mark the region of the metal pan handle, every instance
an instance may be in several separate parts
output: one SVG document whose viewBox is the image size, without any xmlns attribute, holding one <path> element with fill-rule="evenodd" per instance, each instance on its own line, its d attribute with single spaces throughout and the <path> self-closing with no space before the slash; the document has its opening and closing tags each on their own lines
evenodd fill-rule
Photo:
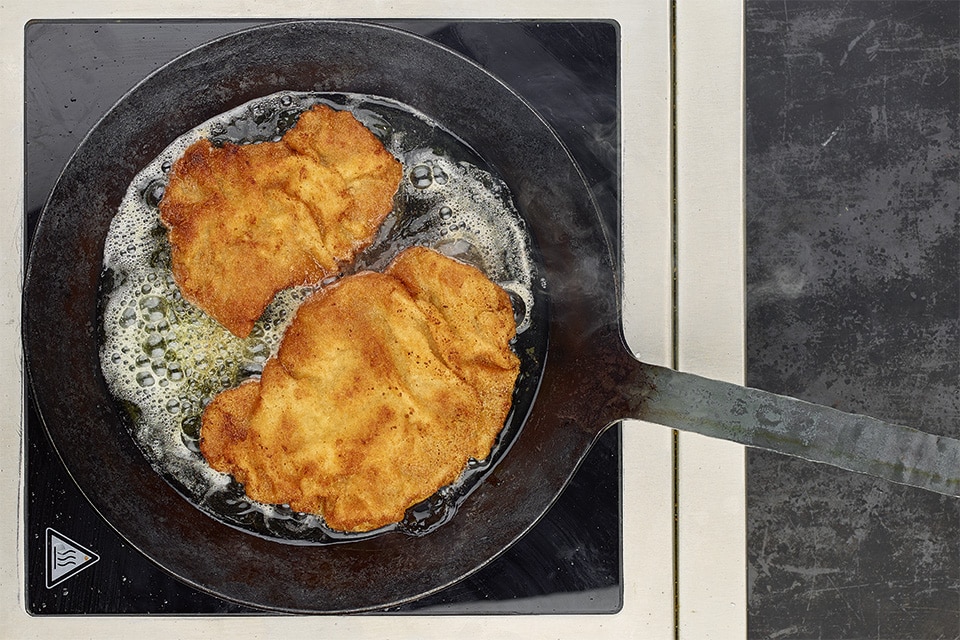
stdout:
<svg viewBox="0 0 960 640">
<path fill-rule="evenodd" d="M 955 497 L 960 496 L 960 440 L 936 435 L 780 395 L 727 383 L 640 362 L 631 383 L 622 387 L 630 417 L 826 464 Z"/>
</svg>

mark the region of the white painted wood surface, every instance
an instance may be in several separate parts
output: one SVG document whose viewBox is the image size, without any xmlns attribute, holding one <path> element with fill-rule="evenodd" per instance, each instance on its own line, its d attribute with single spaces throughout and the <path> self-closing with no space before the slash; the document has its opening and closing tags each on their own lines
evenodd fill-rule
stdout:
<svg viewBox="0 0 960 640">
<path fill-rule="evenodd" d="M 678 369 L 742 384 L 744 376 L 744 274 L 742 66 L 743 3 L 709 0 L 686 0 L 677 3 L 677 24 L 678 320 Z M 680 434 L 678 446 L 679 471 L 678 602 L 680 640 L 746 637 L 745 448 L 692 434 Z"/>
</svg>

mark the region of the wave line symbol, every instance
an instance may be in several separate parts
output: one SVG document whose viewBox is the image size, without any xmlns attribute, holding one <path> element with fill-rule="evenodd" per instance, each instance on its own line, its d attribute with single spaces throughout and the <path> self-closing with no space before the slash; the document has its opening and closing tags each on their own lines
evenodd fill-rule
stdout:
<svg viewBox="0 0 960 640">
<path fill-rule="evenodd" d="M 54 563 L 54 567 L 73 566 L 78 563 L 78 552 L 74 549 L 69 549 L 55 550 Z"/>
</svg>

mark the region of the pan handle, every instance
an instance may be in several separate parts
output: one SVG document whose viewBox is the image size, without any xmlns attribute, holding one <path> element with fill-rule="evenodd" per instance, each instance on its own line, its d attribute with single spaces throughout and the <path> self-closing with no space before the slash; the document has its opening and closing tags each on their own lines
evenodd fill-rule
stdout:
<svg viewBox="0 0 960 640">
<path fill-rule="evenodd" d="M 796 399 L 639 362 L 629 383 L 621 387 L 630 417 L 826 464 L 954 497 L 960 496 L 960 440 L 936 435 Z"/>
</svg>

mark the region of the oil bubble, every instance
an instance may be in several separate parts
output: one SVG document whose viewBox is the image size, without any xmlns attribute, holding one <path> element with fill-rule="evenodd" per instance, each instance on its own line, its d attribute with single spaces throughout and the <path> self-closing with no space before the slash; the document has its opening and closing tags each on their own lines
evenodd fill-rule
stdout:
<svg viewBox="0 0 960 640">
<path fill-rule="evenodd" d="M 165 192 L 165 183 L 161 180 L 155 180 L 148 185 L 144 191 L 143 197 L 146 204 L 150 207 L 157 207 L 162 199 Z"/>
<path fill-rule="evenodd" d="M 156 333 L 150 333 L 142 346 L 143 350 L 150 358 L 159 359 L 164 357 L 166 349 L 166 342 L 162 336 Z"/>
<path fill-rule="evenodd" d="M 181 421 L 181 429 L 182 433 L 193 439 L 200 439 L 201 418 L 198 416 L 191 416 Z"/>
<path fill-rule="evenodd" d="M 261 342 L 250 344 L 246 351 L 246 356 L 251 360 L 257 363 L 261 363 L 265 361 L 269 354 L 269 350 L 265 344 Z"/>
<path fill-rule="evenodd" d="M 171 362 L 167 367 L 167 376 L 171 381 L 176 382 L 181 381 L 184 377 L 184 373 L 180 365 L 176 362 Z"/>
<path fill-rule="evenodd" d="M 201 454 L 198 440 L 191 438 L 185 434 L 181 432 L 181 441 L 185 448 L 192 453 L 197 454 Z"/>
<path fill-rule="evenodd" d="M 152 322 L 158 322 L 165 316 L 166 310 L 166 303 L 163 298 L 155 295 L 144 296 L 140 301 L 140 310 L 145 320 Z"/>
<path fill-rule="evenodd" d="M 152 371 L 157 377 L 161 378 L 161 383 L 164 382 L 163 378 L 166 378 L 168 372 L 166 364 L 162 361 L 152 363 Z"/>
<path fill-rule="evenodd" d="M 138 316 L 137 310 L 131 307 L 127 307 L 122 311 L 119 323 L 120 327 L 125 329 L 137 324 Z"/>
<path fill-rule="evenodd" d="M 262 104 L 256 104 L 251 109 L 251 115 L 255 123 L 262 124 L 270 119 L 274 112 L 273 109 Z"/>
<path fill-rule="evenodd" d="M 426 189 L 433 183 L 432 171 L 429 166 L 421 164 L 416 166 L 411 170 L 410 177 L 412 184 L 418 189 Z"/>
<path fill-rule="evenodd" d="M 154 385 L 156 381 L 152 374 L 146 371 L 142 371 L 137 373 L 136 377 L 136 381 L 139 386 L 144 388 L 149 387 Z"/>
<path fill-rule="evenodd" d="M 507 289 L 507 293 L 514 311 L 515 322 L 518 326 L 522 325 L 527 313 L 526 304 L 522 296 L 517 292 Z"/>
</svg>

